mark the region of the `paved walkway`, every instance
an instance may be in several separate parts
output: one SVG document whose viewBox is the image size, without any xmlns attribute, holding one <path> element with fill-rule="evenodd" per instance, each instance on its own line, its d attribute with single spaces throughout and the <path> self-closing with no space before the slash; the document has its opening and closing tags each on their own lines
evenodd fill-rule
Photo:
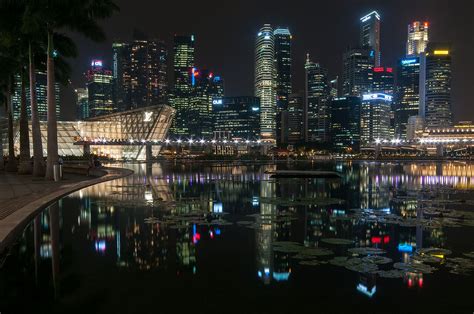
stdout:
<svg viewBox="0 0 474 314">
<path fill-rule="evenodd" d="M 26 224 L 42 209 L 49 204 L 63 196 L 88 186 L 130 175 L 134 172 L 128 169 L 110 168 L 104 168 L 104 175 L 99 177 L 88 177 L 84 175 L 70 174 L 66 173 L 64 180 L 58 182 L 46 181 L 42 178 L 39 178 L 28 175 L 19 175 L 12 173 L 0 172 L 0 254 L 11 240 L 21 233 Z"/>
</svg>

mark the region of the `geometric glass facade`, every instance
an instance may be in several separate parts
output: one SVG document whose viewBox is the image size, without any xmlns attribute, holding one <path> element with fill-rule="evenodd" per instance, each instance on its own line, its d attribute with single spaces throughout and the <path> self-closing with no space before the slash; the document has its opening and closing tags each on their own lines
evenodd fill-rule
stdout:
<svg viewBox="0 0 474 314">
<path fill-rule="evenodd" d="M 360 135 L 361 145 L 368 145 L 372 144 L 377 140 L 386 140 L 390 138 L 390 114 L 392 101 L 392 97 L 393 96 L 381 93 L 377 93 L 373 94 L 364 94 L 362 98 L 362 102 L 360 116 Z"/>
<path fill-rule="evenodd" d="M 381 62 L 380 36 L 380 31 L 381 25 L 380 16 L 375 10 L 360 19 L 361 23 L 360 38 L 360 46 L 364 48 L 368 48 L 373 51 L 374 56 L 373 63 L 376 67 L 380 66 Z"/>
<path fill-rule="evenodd" d="M 359 149 L 360 139 L 360 118 L 361 100 L 359 97 L 351 96 L 345 96 L 347 97 L 336 98 L 331 101 L 331 138 L 334 148 L 340 151 L 346 152 L 347 151 L 356 151 Z"/>
<path fill-rule="evenodd" d="M 362 94 L 367 93 L 371 90 L 373 77 L 373 60 L 372 53 L 369 49 L 351 48 L 344 53 L 343 60 L 343 73 L 342 92 L 344 96 L 356 96 L 360 97 Z"/>
</svg>

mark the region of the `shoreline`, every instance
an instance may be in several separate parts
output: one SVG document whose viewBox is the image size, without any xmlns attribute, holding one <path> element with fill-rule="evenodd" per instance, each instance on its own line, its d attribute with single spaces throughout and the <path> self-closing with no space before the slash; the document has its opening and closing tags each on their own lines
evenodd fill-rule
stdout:
<svg viewBox="0 0 474 314">
<path fill-rule="evenodd" d="M 2 255 L 14 241 L 18 237 L 19 237 L 31 219 L 48 206 L 54 202 L 69 194 L 90 186 L 128 176 L 134 173 L 133 171 L 125 168 L 107 167 L 102 169 L 105 173 L 104 175 L 88 180 L 81 181 L 69 186 L 64 187 L 60 189 L 47 194 L 14 211 L 9 215 L 0 221 L 0 255 Z"/>
</svg>

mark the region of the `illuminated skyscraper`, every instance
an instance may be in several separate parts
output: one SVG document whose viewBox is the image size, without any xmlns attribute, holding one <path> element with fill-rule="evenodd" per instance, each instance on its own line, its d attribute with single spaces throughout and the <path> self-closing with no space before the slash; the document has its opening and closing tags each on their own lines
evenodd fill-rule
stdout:
<svg viewBox="0 0 474 314">
<path fill-rule="evenodd" d="M 47 73 L 40 71 L 36 71 L 36 93 L 38 109 L 39 118 L 42 122 L 47 120 Z M 16 75 L 15 80 L 14 92 L 12 98 L 13 114 L 15 119 L 18 119 L 20 115 L 21 97 L 21 90 L 20 77 Z M 58 120 L 60 116 L 60 90 L 59 83 L 55 83 L 55 91 L 56 113 Z M 25 90 L 26 96 L 27 110 L 28 118 L 31 119 L 30 91 L 28 82 Z"/>
<path fill-rule="evenodd" d="M 291 72 L 292 57 L 291 54 L 291 42 L 292 36 L 288 28 L 279 27 L 274 30 L 275 50 L 276 74 L 276 84 L 277 106 L 277 143 L 286 143 L 288 136 L 287 118 L 288 98 L 292 91 Z"/>
<path fill-rule="evenodd" d="M 360 19 L 361 23 L 360 40 L 360 47 L 371 49 L 371 55 L 373 58 L 373 64 L 376 66 L 380 66 L 381 62 L 380 36 L 381 22 L 380 15 L 375 11 L 373 11 Z"/>
<path fill-rule="evenodd" d="M 374 93 L 383 93 L 392 96 L 394 95 L 395 85 L 393 68 L 389 67 L 373 67 L 373 78 L 371 92 Z M 395 103 L 393 102 L 391 103 L 390 120 L 390 136 L 392 139 L 395 135 Z"/>
<path fill-rule="evenodd" d="M 305 109 L 304 111 L 305 104 L 305 100 L 302 93 L 294 93 L 289 96 L 288 107 L 288 144 L 295 144 L 304 140 L 304 117 Z"/>
<path fill-rule="evenodd" d="M 273 28 L 269 24 L 265 24 L 257 34 L 255 56 L 255 96 L 260 98 L 261 104 L 260 110 L 261 128 L 261 138 L 276 141 L 276 102 L 277 98 L 276 91 L 276 78 L 275 55 L 275 45 Z"/>
<path fill-rule="evenodd" d="M 330 89 L 327 69 L 323 68 L 317 63 L 310 61 L 308 53 L 305 65 L 305 80 L 306 100 L 305 104 L 306 110 L 305 115 L 306 133 L 305 142 L 329 142 L 330 113 Z"/>
<path fill-rule="evenodd" d="M 139 108 L 155 105 L 163 102 L 166 98 L 168 86 L 167 69 L 167 52 L 166 45 L 161 40 L 149 40 L 135 34 L 135 38 L 131 43 L 117 42 L 113 43 L 113 67 L 115 102 L 118 109 L 123 111 L 124 110 Z"/>
<path fill-rule="evenodd" d="M 378 140 L 386 140 L 390 138 L 390 117 L 391 105 L 393 97 L 382 93 L 374 93 L 372 94 L 364 94 L 362 97 L 362 101 L 360 117 L 360 135 L 361 145 L 373 145 Z"/>
<path fill-rule="evenodd" d="M 451 98 L 451 87 L 452 73 L 451 66 L 452 62 L 451 57 L 451 49 L 449 44 L 435 43 L 429 43 L 426 50 L 426 66 L 425 101 L 425 125 L 429 128 L 437 128 L 448 127 L 452 125 Z"/>
<path fill-rule="evenodd" d="M 418 21 L 416 21 L 408 25 L 408 35 L 406 51 L 407 56 L 416 56 L 422 54 L 425 50 L 427 46 L 429 38 L 428 33 L 429 23 L 427 22 L 422 23 Z"/>
<path fill-rule="evenodd" d="M 359 96 L 370 91 L 372 86 L 373 74 L 373 63 L 370 51 L 367 49 L 355 48 L 351 48 L 344 53 L 343 60 L 343 81 L 342 90 L 344 96 Z"/>
<path fill-rule="evenodd" d="M 94 117 L 115 112 L 116 110 L 113 99 L 113 78 L 112 71 L 104 69 L 102 60 L 92 60 L 91 69 L 87 71 L 86 77 L 87 81 L 86 84 L 88 92 L 89 112 L 89 117 Z"/>
<path fill-rule="evenodd" d="M 359 97 L 351 96 L 336 98 L 331 101 L 331 140 L 335 149 L 342 152 L 351 152 L 358 151 L 360 142 L 360 120 L 361 100 Z"/>
<path fill-rule="evenodd" d="M 414 57 L 404 58 L 400 59 L 398 63 L 397 78 L 397 88 L 395 96 L 395 137 L 405 139 L 407 134 L 407 125 L 410 117 L 419 115 L 420 103 L 420 57 L 412 56 Z"/>
<path fill-rule="evenodd" d="M 88 91 L 87 88 L 77 88 L 79 89 L 75 89 L 76 96 L 77 114 L 77 119 L 79 120 L 83 120 L 88 119 L 89 115 Z"/>
</svg>

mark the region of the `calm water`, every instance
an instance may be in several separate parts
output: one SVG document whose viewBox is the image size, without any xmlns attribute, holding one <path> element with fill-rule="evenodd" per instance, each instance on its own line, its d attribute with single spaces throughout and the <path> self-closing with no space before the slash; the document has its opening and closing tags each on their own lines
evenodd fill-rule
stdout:
<svg viewBox="0 0 474 314">
<path fill-rule="evenodd" d="M 213 164 L 156 164 L 147 169 L 146 165 L 127 165 L 135 171 L 135 175 L 81 190 L 62 199 L 45 210 L 32 221 L 16 244 L 0 262 L 0 313 L 299 313 L 303 311 L 310 313 L 473 313 L 474 306 L 474 165 L 463 163 L 363 163 L 314 163 L 236 166 Z M 342 179 L 271 179 L 264 171 L 287 168 L 335 170 L 343 174 Z"/>
</svg>

